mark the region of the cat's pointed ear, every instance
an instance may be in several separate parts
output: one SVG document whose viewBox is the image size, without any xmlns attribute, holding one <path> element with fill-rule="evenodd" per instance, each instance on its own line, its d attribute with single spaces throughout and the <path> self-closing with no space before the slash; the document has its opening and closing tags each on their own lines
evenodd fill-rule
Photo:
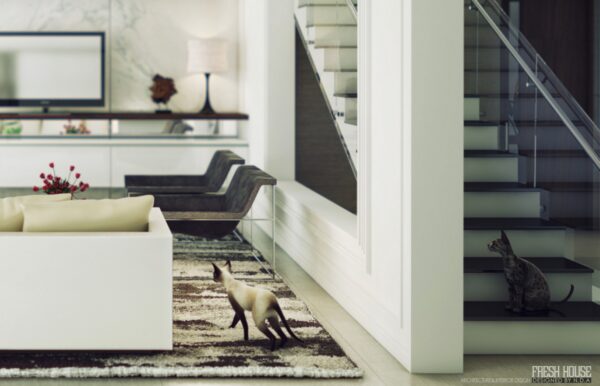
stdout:
<svg viewBox="0 0 600 386">
<path fill-rule="evenodd" d="M 225 265 L 225 266 L 230 273 L 232 272 L 232 270 L 231 261 L 229 260 L 228 259 Z"/>
<path fill-rule="evenodd" d="M 211 263 L 213 267 L 214 271 L 215 272 L 216 272 L 220 273 L 221 271 L 221 270 L 216 264 L 212 263 Z"/>
<path fill-rule="evenodd" d="M 501 238 L 506 244 L 510 245 L 510 242 L 506 234 L 502 229 L 501 232 Z"/>
</svg>

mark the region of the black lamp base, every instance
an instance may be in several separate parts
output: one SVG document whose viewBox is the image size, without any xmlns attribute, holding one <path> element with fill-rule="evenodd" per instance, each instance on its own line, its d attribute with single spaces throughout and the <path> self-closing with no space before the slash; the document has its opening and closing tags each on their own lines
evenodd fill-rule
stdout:
<svg viewBox="0 0 600 386">
<path fill-rule="evenodd" d="M 200 111 L 201 114 L 214 114 L 216 113 L 212 107 L 211 105 L 210 98 L 209 87 L 210 77 L 211 73 L 207 73 L 205 74 L 206 84 L 206 98 L 205 103 L 203 107 Z"/>
<path fill-rule="evenodd" d="M 206 100 L 205 104 L 199 113 L 202 114 L 214 114 L 216 113 L 212 107 L 207 97 L 207 102 Z"/>
</svg>

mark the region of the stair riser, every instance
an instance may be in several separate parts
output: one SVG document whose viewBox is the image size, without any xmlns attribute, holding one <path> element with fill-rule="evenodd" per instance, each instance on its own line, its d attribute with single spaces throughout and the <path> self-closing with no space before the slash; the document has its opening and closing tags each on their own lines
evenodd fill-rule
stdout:
<svg viewBox="0 0 600 386">
<path fill-rule="evenodd" d="M 324 67 L 326 71 L 357 71 L 357 50 L 352 48 L 325 48 L 324 51 Z"/>
<path fill-rule="evenodd" d="M 306 25 L 308 27 L 318 25 L 355 25 L 356 23 L 351 12 L 347 6 L 330 6 L 325 5 L 321 6 L 308 6 L 300 8 L 296 11 L 299 13 L 304 12 Z"/>
<path fill-rule="evenodd" d="M 508 301 L 508 296 L 507 283 L 503 273 L 465 273 L 464 282 L 464 301 Z M 592 274 L 558 273 L 546 273 L 545 275 L 548 281 L 551 293 L 552 301 L 560 301 L 568 294 L 571 284 L 574 285 L 574 292 L 569 301 L 592 301 Z"/>
<path fill-rule="evenodd" d="M 337 97 L 336 100 L 336 110 L 344 112 L 344 122 L 347 123 L 352 122 L 356 122 L 357 118 L 357 98 L 341 98 Z"/>
<path fill-rule="evenodd" d="M 308 35 L 310 40 L 317 46 L 326 46 L 331 45 L 335 46 L 340 45 L 340 46 L 357 47 L 357 27 L 344 26 L 340 27 L 324 26 L 316 26 L 308 28 Z"/>
<path fill-rule="evenodd" d="M 465 35 L 465 46 L 474 46 L 479 45 L 492 46 L 496 46 L 500 47 L 501 43 L 496 34 L 490 28 L 486 26 L 476 27 L 472 27 L 466 26 L 464 31 Z"/>
<path fill-rule="evenodd" d="M 518 182 L 518 157 L 506 158 L 473 158 L 469 157 L 464 159 L 464 182 Z"/>
<path fill-rule="evenodd" d="M 309 5 L 338 5 L 345 4 L 340 0 L 298 0 L 297 2 L 297 6 L 299 7 Z"/>
<path fill-rule="evenodd" d="M 333 73 L 334 81 L 334 93 L 357 93 L 357 73 Z"/>
<path fill-rule="evenodd" d="M 480 119 L 480 98 L 464 98 L 464 120 L 471 120 L 475 121 Z"/>
<path fill-rule="evenodd" d="M 566 247 L 568 242 L 567 232 L 563 230 L 507 230 L 506 232 L 511 241 L 514 251 L 518 256 L 525 257 L 550 256 L 564 256 L 569 257 L 573 253 Z M 500 231 L 490 230 L 464 230 L 464 254 L 468 257 L 474 257 L 481 256 L 485 257 L 498 258 L 499 254 L 490 252 L 487 247 L 489 242 L 500 237 Z"/>
<path fill-rule="evenodd" d="M 464 197 L 464 217 L 471 217 L 518 218 L 536 218 L 540 217 L 541 194 L 538 192 L 465 192 Z"/>
<path fill-rule="evenodd" d="M 587 355 L 600 354 L 600 323 L 596 322 L 472 322 L 464 322 L 464 354 L 494 354 L 498 355 L 507 354 L 572 354 Z"/>
<path fill-rule="evenodd" d="M 480 127 L 466 126 L 464 130 L 464 144 L 465 150 L 499 150 L 500 146 L 499 135 L 499 128 L 494 126 L 484 126 Z"/>
</svg>

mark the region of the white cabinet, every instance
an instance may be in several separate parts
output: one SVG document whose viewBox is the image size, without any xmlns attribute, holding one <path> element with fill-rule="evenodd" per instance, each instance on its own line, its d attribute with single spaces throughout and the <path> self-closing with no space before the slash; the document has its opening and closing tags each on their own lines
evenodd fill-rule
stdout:
<svg viewBox="0 0 600 386">
<path fill-rule="evenodd" d="M 39 174 L 49 172 L 48 164 L 53 161 L 56 165 L 56 173 L 62 177 L 68 174 L 69 165 L 75 165 L 85 181 L 93 187 L 124 187 L 124 175 L 129 174 L 203 174 L 215 151 L 223 149 L 231 150 L 248 160 L 248 147 L 246 142 L 236 139 L 203 140 L 199 139 L 181 140 L 120 139 L 48 140 L 37 139 L 25 140 L 0 140 L 0 170 L 2 176 L 0 186 L 7 187 L 30 187 L 40 183 Z"/>
</svg>

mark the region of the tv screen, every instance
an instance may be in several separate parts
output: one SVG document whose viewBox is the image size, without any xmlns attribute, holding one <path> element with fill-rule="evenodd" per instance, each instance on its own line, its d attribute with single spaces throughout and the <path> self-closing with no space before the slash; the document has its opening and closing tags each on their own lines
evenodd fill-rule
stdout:
<svg viewBox="0 0 600 386">
<path fill-rule="evenodd" d="M 48 32 L 0 32 L 0 106 L 41 106 L 45 107 L 56 106 L 104 106 L 104 50 L 105 38 L 103 32 L 60 33 Z"/>
</svg>

